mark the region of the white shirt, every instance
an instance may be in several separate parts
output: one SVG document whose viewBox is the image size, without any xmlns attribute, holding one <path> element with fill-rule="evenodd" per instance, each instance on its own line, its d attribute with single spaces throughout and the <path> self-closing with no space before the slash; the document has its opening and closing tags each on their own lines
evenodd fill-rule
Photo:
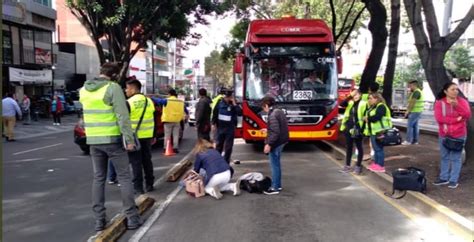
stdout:
<svg viewBox="0 0 474 242">
<path fill-rule="evenodd" d="M 7 117 L 13 117 L 17 114 L 21 116 L 22 114 L 22 113 L 18 104 L 15 100 L 9 97 L 7 97 L 2 100 L 2 116 Z"/>
</svg>

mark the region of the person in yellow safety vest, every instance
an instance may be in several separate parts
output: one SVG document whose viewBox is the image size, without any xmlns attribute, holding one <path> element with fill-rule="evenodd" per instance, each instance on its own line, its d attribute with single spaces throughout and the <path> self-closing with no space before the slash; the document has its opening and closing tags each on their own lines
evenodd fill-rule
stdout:
<svg viewBox="0 0 474 242">
<path fill-rule="evenodd" d="M 405 118 L 408 118 L 407 123 L 407 133 L 406 140 L 401 144 L 404 145 L 418 144 L 419 140 L 419 128 L 418 124 L 421 117 L 421 113 L 423 112 L 424 108 L 424 101 L 423 94 L 418 85 L 418 81 L 413 80 L 408 83 L 411 94 L 409 95 L 408 102 L 407 110 L 405 113 Z"/>
<path fill-rule="evenodd" d="M 219 94 L 215 97 L 212 99 L 211 108 L 211 117 L 210 117 L 212 120 L 212 115 L 216 106 L 220 101 L 222 99 L 225 97 L 225 93 L 227 89 L 223 87 L 219 90 Z M 217 141 L 217 134 L 215 131 L 217 130 L 211 130 L 211 132 L 210 137 L 213 142 L 214 140 L 214 146 Z"/>
<path fill-rule="evenodd" d="M 378 92 L 380 85 L 376 82 L 372 82 L 371 84 L 370 82 L 368 89 L 368 93 L 363 93 L 362 96 L 362 100 L 366 102 L 368 102 L 368 98 L 369 94 Z M 371 143 L 369 141 L 370 155 L 372 159 L 373 160 L 375 152 L 374 151 Z M 358 150 L 357 149 L 356 154 L 358 154 Z"/>
<path fill-rule="evenodd" d="M 164 102 L 160 103 L 164 105 L 161 119 L 164 124 L 164 130 L 165 136 L 164 143 L 164 147 L 166 150 L 166 146 L 172 135 L 173 139 L 173 153 L 179 153 L 179 141 L 180 123 L 185 117 L 185 106 L 183 101 L 177 98 L 177 93 L 175 89 L 170 89 L 168 93 L 169 97 Z"/>
<path fill-rule="evenodd" d="M 140 93 L 140 91 L 142 86 L 139 80 L 134 79 L 127 81 L 125 93 L 128 98 L 127 102 L 130 112 L 130 118 L 132 126 L 132 129 L 136 134 L 141 146 L 140 150 L 128 153 L 133 173 L 133 178 L 132 180 L 136 194 L 143 194 L 143 174 L 144 172 L 145 184 L 145 191 L 149 192 L 154 190 L 153 186 L 154 182 L 154 170 L 152 160 L 151 147 L 156 142 L 155 123 L 155 107 L 153 102 L 151 99 Z"/>
<path fill-rule="evenodd" d="M 347 173 L 352 171 L 358 175 L 361 173 L 361 165 L 363 157 L 363 133 L 366 126 L 363 119 L 365 117 L 368 107 L 367 102 L 361 100 L 361 92 L 357 89 L 353 89 L 350 94 L 341 104 L 342 107 L 346 107 L 343 118 L 341 124 L 340 130 L 344 133 L 346 141 L 346 164 L 341 171 L 342 172 Z M 353 169 L 351 166 L 351 161 L 353 149 L 353 144 L 355 141 L 358 152 L 356 165 Z"/>
<path fill-rule="evenodd" d="M 106 218 L 105 198 L 104 189 L 107 171 L 107 164 L 110 159 L 113 163 L 117 173 L 121 191 L 122 203 L 127 220 L 127 225 L 128 229 L 137 229 L 142 223 L 135 203 L 129 167 L 129 160 L 126 151 L 133 151 L 135 148 L 129 114 L 127 110 L 126 101 L 121 87 L 116 83 L 111 81 L 112 77 L 119 73 L 121 66 L 117 63 L 105 63 L 101 68 L 100 73 L 100 77 L 95 79 L 86 81 L 80 92 L 80 101 L 83 106 L 83 117 L 86 137 L 86 141 L 90 146 L 90 154 L 92 161 L 94 174 L 93 178 L 92 195 L 93 210 L 95 219 L 95 231 L 103 231 L 107 223 Z M 125 144 L 122 144 L 122 136 Z"/>
<path fill-rule="evenodd" d="M 390 111 L 380 93 L 370 93 L 368 99 L 369 109 L 367 110 L 367 114 L 364 118 L 364 122 L 366 123 L 366 127 L 364 131 L 366 135 L 370 136 L 370 140 L 375 153 L 374 158 L 375 162 L 372 163 L 367 169 L 377 172 L 385 172 L 384 163 L 384 154 L 383 145 L 379 144 L 377 140 L 377 135 L 385 130 L 392 127 L 391 116 Z"/>
</svg>

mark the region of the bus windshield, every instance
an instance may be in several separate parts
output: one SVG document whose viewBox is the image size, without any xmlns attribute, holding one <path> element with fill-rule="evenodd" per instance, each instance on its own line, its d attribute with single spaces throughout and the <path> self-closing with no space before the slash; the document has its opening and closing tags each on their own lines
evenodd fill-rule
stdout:
<svg viewBox="0 0 474 242">
<path fill-rule="evenodd" d="M 273 96 L 277 102 L 309 102 L 317 100 L 333 100 L 337 98 L 337 78 L 336 61 L 335 56 L 328 53 L 323 54 L 324 48 L 317 46 L 261 46 L 253 49 L 247 67 L 245 91 L 245 98 L 249 100 L 260 100 L 266 95 Z M 325 52 L 329 52 L 329 48 L 326 48 Z"/>
</svg>

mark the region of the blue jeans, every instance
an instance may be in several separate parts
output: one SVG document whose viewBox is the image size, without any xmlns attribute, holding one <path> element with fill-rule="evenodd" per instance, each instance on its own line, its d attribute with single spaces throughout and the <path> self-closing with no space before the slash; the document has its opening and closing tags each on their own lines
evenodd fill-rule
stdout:
<svg viewBox="0 0 474 242">
<path fill-rule="evenodd" d="M 280 165 L 281 154 L 285 144 L 284 144 L 272 149 L 269 154 L 270 163 L 272 175 L 272 185 L 271 187 L 275 189 L 281 188 L 281 163 Z"/>
<path fill-rule="evenodd" d="M 439 179 L 447 181 L 457 183 L 458 181 L 462 165 L 462 160 L 461 162 L 462 155 L 462 151 L 457 151 L 449 150 L 442 144 L 445 137 L 439 137 L 439 144 L 441 157 L 440 172 Z M 462 137 L 458 139 L 466 141 L 466 137 Z M 451 164 L 451 170 L 449 169 Z"/>
<path fill-rule="evenodd" d="M 376 139 L 376 137 L 377 136 L 373 135 L 369 137 L 374 151 L 374 157 L 375 163 L 381 166 L 382 167 L 384 167 L 384 154 L 383 145 L 379 144 Z"/>
<path fill-rule="evenodd" d="M 419 140 L 419 126 L 418 124 L 421 117 L 421 112 L 417 113 L 410 113 L 408 116 L 407 130 L 407 134 L 406 141 L 410 143 L 417 143 Z"/>
</svg>

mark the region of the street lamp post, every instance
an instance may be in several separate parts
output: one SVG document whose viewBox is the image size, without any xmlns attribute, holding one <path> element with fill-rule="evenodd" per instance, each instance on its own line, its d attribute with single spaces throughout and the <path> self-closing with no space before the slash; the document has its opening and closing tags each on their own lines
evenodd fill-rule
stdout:
<svg viewBox="0 0 474 242">
<path fill-rule="evenodd" d="M 54 83 L 54 72 L 56 68 L 55 64 L 54 66 L 53 64 L 51 68 L 52 72 L 52 76 L 51 89 L 51 97 L 55 96 L 54 95 L 55 90 Z"/>
</svg>

